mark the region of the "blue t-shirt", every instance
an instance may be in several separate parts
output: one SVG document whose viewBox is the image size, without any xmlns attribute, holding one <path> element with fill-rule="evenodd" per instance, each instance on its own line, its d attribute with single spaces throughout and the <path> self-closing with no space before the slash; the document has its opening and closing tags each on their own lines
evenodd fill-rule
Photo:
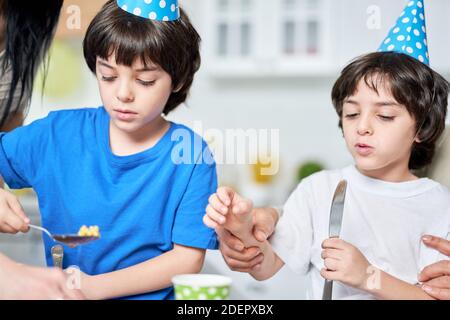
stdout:
<svg viewBox="0 0 450 320">
<path fill-rule="evenodd" d="M 64 267 L 75 265 L 90 276 L 130 267 L 158 256 L 172 249 L 174 244 L 206 249 L 217 249 L 218 242 L 213 230 L 204 226 L 202 219 L 210 194 L 215 192 L 217 185 L 216 167 L 206 143 L 191 130 L 184 126 L 173 123 L 163 137 L 150 149 L 128 156 L 117 156 L 112 153 L 109 143 L 109 114 L 102 108 L 68 110 L 52 112 L 46 117 L 6 134 L 0 133 L 0 173 L 9 187 L 17 189 L 31 187 L 37 192 L 43 227 L 56 234 L 76 233 L 82 225 L 98 225 L 102 236 L 99 240 L 72 249 L 65 246 Z M 127 298 L 140 299 L 173 299 L 173 287 L 164 289 Z M 52 265 L 50 250 L 54 242 L 44 235 L 47 264 Z"/>
</svg>

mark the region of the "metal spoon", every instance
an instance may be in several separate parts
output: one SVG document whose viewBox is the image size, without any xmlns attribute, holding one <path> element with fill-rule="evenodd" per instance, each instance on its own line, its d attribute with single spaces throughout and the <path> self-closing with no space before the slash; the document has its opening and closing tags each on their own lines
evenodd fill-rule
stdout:
<svg viewBox="0 0 450 320">
<path fill-rule="evenodd" d="M 95 236 L 81 236 L 77 234 L 69 234 L 55 235 L 51 234 L 48 230 L 42 227 L 30 224 L 29 223 L 29 227 L 32 228 L 42 231 L 45 233 L 52 239 L 56 242 L 59 242 L 68 245 L 68 246 L 73 248 L 77 246 L 78 245 L 85 244 L 93 241 L 99 239 L 99 237 Z"/>
</svg>

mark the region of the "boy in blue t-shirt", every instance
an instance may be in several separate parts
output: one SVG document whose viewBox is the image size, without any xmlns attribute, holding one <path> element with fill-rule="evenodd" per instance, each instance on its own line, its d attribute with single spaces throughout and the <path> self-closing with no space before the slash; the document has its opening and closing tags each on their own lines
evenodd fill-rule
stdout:
<svg viewBox="0 0 450 320">
<path fill-rule="evenodd" d="M 83 44 L 86 62 L 97 78 L 103 107 L 52 112 L 45 118 L 7 134 L 0 134 L 0 173 L 10 188 L 34 188 L 38 197 L 43 226 L 55 234 L 75 233 L 83 225 L 99 225 L 102 239 L 74 248 L 65 247 L 64 268 L 75 264 L 82 271 L 81 290 L 88 299 L 104 299 L 122 297 L 137 299 L 172 299 L 171 278 L 176 274 L 200 272 L 203 264 L 206 249 L 217 249 L 217 240 L 213 230 L 203 225 L 202 218 L 209 197 L 217 187 L 216 168 L 210 152 L 202 139 L 186 127 L 165 120 L 162 114 L 167 114 L 186 100 L 195 73 L 200 67 L 199 45 L 200 37 L 183 11 L 173 6 L 167 8 L 172 15 L 180 15 L 171 20 L 166 16 L 159 21 L 154 11 L 150 19 L 136 16 L 148 7 L 130 14 L 125 6 L 118 6 L 115 0 L 109 0 L 89 25 Z M 27 232 L 29 221 L 14 195 L 0 189 L 0 231 L 10 233 Z M 50 249 L 54 242 L 46 236 L 44 240 L 47 263 L 51 265 Z"/>
</svg>

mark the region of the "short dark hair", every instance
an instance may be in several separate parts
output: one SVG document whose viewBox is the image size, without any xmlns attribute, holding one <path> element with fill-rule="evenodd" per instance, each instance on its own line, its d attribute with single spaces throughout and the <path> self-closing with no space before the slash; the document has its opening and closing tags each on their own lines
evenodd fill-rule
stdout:
<svg viewBox="0 0 450 320">
<path fill-rule="evenodd" d="M 91 22 L 87 30 L 83 43 L 84 56 L 90 70 L 95 74 L 97 57 L 107 60 L 114 53 L 117 64 L 131 66 L 138 57 L 146 67 L 152 63 L 158 65 L 171 76 L 174 92 L 172 92 L 162 113 L 167 114 L 185 101 L 193 81 L 194 75 L 198 70 L 201 62 L 200 53 L 200 37 L 184 11 L 180 7 L 180 19 L 173 21 L 157 21 L 139 17 L 125 11 L 117 6 L 116 0 L 109 0 Z"/>
<path fill-rule="evenodd" d="M 435 152 L 435 145 L 445 128 L 449 88 L 449 82 L 429 67 L 415 59 L 405 54 L 393 52 L 375 52 L 358 57 L 345 67 L 333 87 L 331 96 L 333 104 L 339 117 L 339 126 L 342 130 L 342 113 L 344 100 L 354 93 L 360 80 L 363 79 L 368 87 L 378 93 L 378 85 L 387 85 L 396 101 L 404 106 L 416 122 L 416 130 L 420 143 L 414 142 L 409 163 L 409 169 L 413 170 L 420 169 L 431 163 Z"/>
</svg>

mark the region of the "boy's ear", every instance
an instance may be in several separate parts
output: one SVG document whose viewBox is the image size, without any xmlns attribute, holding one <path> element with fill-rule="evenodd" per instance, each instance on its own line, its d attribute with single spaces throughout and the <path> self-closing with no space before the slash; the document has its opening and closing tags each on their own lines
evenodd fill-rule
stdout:
<svg viewBox="0 0 450 320">
<path fill-rule="evenodd" d="M 422 142 L 422 140 L 420 138 L 420 132 L 417 132 L 414 139 L 414 142 L 418 144 Z"/>
<path fill-rule="evenodd" d="M 172 92 L 175 93 L 179 92 L 182 88 L 184 84 L 185 83 L 183 83 L 179 84 L 176 88 L 174 88 Z"/>
</svg>

